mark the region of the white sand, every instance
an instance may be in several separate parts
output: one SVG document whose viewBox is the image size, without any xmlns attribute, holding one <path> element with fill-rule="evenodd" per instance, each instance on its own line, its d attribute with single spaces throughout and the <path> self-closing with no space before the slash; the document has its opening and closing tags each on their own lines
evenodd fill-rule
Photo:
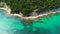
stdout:
<svg viewBox="0 0 60 34">
<path fill-rule="evenodd" d="M 2 9 L 6 10 L 8 15 L 11 16 L 17 16 L 23 19 L 35 19 L 42 16 L 46 15 L 47 16 L 49 14 L 53 14 L 51 13 L 55 14 L 56 12 L 60 12 L 60 11 L 52 12 L 47 13 L 38 15 L 36 16 L 24 17 L 21 15 L 17 14 L 13 14 L 9 13 L 12 11 L 10 9 L 4 8 L 0 8 L 1 9 Z"/>
</svg>

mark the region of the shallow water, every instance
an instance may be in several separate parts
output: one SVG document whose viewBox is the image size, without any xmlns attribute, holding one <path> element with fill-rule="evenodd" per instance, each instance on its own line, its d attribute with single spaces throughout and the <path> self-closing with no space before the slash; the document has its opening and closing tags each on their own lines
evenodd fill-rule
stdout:
<svg viewBox="0 0 60 34">
<path fill-rule="evenodd" d="M 60 13 L 49 15 L 51 16 L 39 18 L 35 20 L 29 22 L 29 24 L 26 23 L 28 22 L 25 22 L 21 19 L 16 16 L 12 16 L 6 15 L 5 10 L 0 9 L 0 34 L 60 34 Z"/>
</svg>

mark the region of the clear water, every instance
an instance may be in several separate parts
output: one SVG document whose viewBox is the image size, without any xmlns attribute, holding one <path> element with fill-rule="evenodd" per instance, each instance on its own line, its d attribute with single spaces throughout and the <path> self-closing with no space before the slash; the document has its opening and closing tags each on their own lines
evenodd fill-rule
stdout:
<svg viewBox="0 0 60 34">
<path fill-rule="evenodd" d="M 0 9 L 0 34 L 60 34 L 60 13 L 49 15 L 51 16 L 46 17 L 42 17 L 29 22 L 29 24 L 26 23 L 28 22 L 25 22 L 21 19 L 16 16 L 12 16 L 6 15 L 5 10 Z"/>
</svg>

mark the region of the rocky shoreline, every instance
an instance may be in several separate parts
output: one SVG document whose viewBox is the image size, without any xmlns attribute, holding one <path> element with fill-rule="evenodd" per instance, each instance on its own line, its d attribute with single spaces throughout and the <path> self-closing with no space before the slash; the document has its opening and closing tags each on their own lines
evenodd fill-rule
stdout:
<svg viewBox="0 0 60 34">
<path fill-rule="evenodd" d="M 57 11 L 50 12 L 42 14 L 35 16 L 24 17 L 20 14 L 13 14 L 9 13 L 11 12 L 11 10 L 5 3 L 4 7 L 0 7 L 0 9 L 6 10 L 7 14 L 7 15 L 12 16 L 17 16 L 21 18 L 22 19 L 30 20 L 38 18 L 38 17 L 47 16 L 50 14 L 54 14 L 58 12 L 60 12 L 59 10 Z"/>
</svg>

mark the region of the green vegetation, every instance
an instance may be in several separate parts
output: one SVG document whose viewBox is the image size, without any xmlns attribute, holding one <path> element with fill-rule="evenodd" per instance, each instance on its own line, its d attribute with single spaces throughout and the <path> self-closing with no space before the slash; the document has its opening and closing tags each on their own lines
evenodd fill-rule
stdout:
<svg viewBox="0 0 60 34">
<path fill-rule="evenodd" d="M 11 14 L 12 13 L 17 13 L 21 12 L 25 15 L 30 12 L 31 12 L 36 9 L 39 9 L 40 11 L 49 10 L 47 9 L 52 9 L 60 7 L 60 0 L 0 0 L 1 1 L 6 2 L 8 6 L 9 4 L 12 10 Z"/>
</svg>

